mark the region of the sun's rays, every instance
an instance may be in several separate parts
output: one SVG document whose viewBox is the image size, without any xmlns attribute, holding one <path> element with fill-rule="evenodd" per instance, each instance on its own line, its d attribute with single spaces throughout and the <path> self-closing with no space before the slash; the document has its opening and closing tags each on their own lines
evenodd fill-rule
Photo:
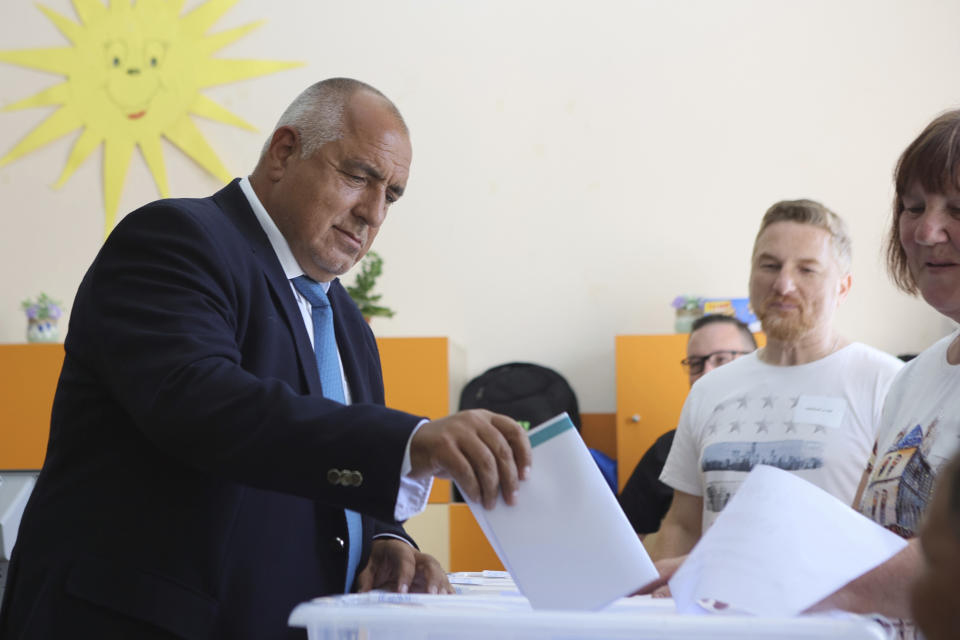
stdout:
<svg viewBox="0 0 960 640">
<path fill-rule="evenodd" d="M 89 130 L 84 130 L 80 137 L 76 142 L 73 147 L 61 174 L 54 186 L 56 188 L 62 187 L 73 173 L 94 150 L 99 146 L 102 141 L 96 134 Z"/>
<path fill-rule="evenodd" d="M 138 148 L 162 197 L 170 193 L 160 137 L 164 137 L 212 175 L 226 183 L 232 176 L 190 116 L 196 116 L 252 131 L 254 126 L 199 91 L 203 89 L 264 75 L 302 65 L 297 62 L 213 58 L 214 54 L 263 25 L 262 20 L 213 34 L 207 33 L 238 0 L 207 0 L 182 17 L 185 0 L 91 0 L 71 0 L 79 22 L 43 6 L 38 7 L 73 46 L 0 51 L 0 61 L 64 76 L 65 81 L 3 107 L 6 111 L 53 106 L 59 107 L 0 158 L 0 167 L 74 131 L 81 131 L 54 186 L 59 189 L 102 143 L 105 234 L 114 226 L 120 197 L 134 149 Z"/>
</svg>

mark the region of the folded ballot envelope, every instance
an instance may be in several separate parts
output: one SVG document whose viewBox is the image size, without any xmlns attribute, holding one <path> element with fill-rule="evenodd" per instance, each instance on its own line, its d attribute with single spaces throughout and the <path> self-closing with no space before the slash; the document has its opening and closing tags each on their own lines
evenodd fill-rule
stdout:
<svg viewBox="0 0 960 640">
<path fill-rule="evenodd" d="M 493 509 L 487 510 L 479 503 L 467 501 L 475 518 L 519 589 L 535 609 L 597 610 L 657 578 L 658 573 L 568 415 L 564 413 L 528 431 L 533 454 L 531 470 L 526 481 L 521 481 L 515 505 L 507 505 L 501 495 Z"/>
</svg>

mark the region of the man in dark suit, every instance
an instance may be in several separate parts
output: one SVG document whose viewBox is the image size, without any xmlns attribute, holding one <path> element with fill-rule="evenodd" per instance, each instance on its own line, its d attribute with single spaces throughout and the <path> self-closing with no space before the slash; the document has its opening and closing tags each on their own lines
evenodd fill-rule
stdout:
<svg viewBox="0 0 960 640">
<path fill-rule="evenodd" d="M 404 191 L 412 153 L 407 128 L 395 106 L 374 88 L 349 79 L 331 79 L 308 88 L 283 114 L 253 173 L 206 199 L 157 201 L 127 216 L 109 237 L 78 289 L 65 346 L 66 355 L 54 403 L 47 457 L 22 521 L 0 617 L 0 638 L 182 638 L 253 639 L 299 637 L 285 622 L 297 602 L 354 588 L 447 591 L 450 587 L 437 561 L 413 547 L 399 523 L 424 507 L 433 474 L 453 477 L 468 495 L 490 507 L 501 491 L 509 504 L 531 461 L 529 444 L 515 421 L 485 411 L 470 411 L 432 421 L 385 408 L 379 359 L 373 335 L 337 279 L 368 251 L 389 207 Z M 297 287 L 304 282 L 325 291 L 333 316 L 331 333 L 316 322 L 316 306 Z M 326 343 L 333 344 L 334 383 L 323 377 Z"/>
</svg>

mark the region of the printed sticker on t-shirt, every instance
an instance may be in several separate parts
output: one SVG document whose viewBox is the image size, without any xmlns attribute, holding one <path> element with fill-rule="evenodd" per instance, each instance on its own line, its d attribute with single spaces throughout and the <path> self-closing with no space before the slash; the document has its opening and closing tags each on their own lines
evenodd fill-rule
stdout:
<svg viewBox="0 0 960 640">
<path fill-rule="evenodd" d="M 794 409 L 794 422 L 813 424 L 834 428 L 838 428 L 841 424 L 846 410 L 846 400 L 840 397 L 801 395 Z"/>
</svg>

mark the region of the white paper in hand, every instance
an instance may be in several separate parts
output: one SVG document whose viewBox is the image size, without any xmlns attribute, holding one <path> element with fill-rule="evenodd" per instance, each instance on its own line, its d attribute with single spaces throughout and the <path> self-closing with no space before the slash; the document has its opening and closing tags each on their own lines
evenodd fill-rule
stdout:
<svg viewBox="0 0 960 640">
<path fill-rule="evenodd" d="M 887 560 L 905 547 L 906 541 L 868 519 L 820 488 L 786 471 L 766 465 L 757 465 L 670 581 L 670 588 L 679 613 L 704 613 L 698 602 L 720 601 L 734 611 L 762 616 L 786 617 L 797 615 L 844 585 Z"/>
<path fill-rule="evenodd" d="M 619 598 L 632 593 L 659 575 L 569 417 L 565 412 L 528 432 L 532 448 L 532 468 L 528 479 L 521 482 L 515 506 L 506 505 L 501 495 L 492 511 L 479 504 L 468 500 L 471 511 L 518 587 L 534 608 L 592 610 L 599 609 Z"/>
</svg>

